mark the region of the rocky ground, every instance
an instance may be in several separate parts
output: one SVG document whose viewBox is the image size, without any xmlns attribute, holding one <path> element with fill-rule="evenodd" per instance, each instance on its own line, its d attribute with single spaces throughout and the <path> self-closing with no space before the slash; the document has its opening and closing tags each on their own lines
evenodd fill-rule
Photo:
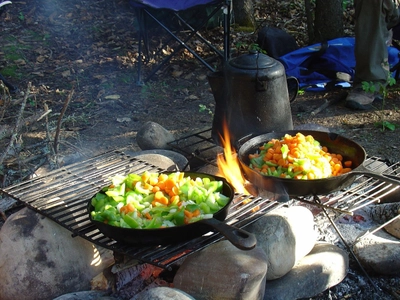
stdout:
<svg viewBox="0 0 400 300">
<path fill-rule="evenodd" d="M 69 1 L 53 0 L 34 0 L 29 2 L 15 1 L 0 18 L 0 68 L 2 75 L 21 90 L 10 98 L 3 93 L 0 102 L 0 144 L 2 164 L 0 171 L 1 186 L 5 186 L 28 177 L 41 165 L 46 164 L 56 168 L 70 153 L 82 159 L 116 148 L 130 146 L 134 151 L 139 150 L 135 139 L 138 129 L 147 121 L 157 122 L 179 137 L 211 127 L 214 101 L 207 79 L 207 70 L 185 53 L 156 75 L 154 79 L 143 86 L 137 85 L 137 26 L 134 12 L 127 0 L 102 1 L 76 0 Z M 398 133 L 400 129 L 400 99 L 397 85 L 390 88 L 388 96 L 384 103 L 378 103 L 374 109 L 362 112 L 350 110 L 344 107 L 345 90 L 337 90 L 326 93 L 301 93 L 292 104 L 291 111 L 295 125 L 314 123 L 326 127 L 360 143 L 370 156 L 379 156 L 393 163 L 400 160 Z M 299 46 L 306 43 L 305 18 L 301 1 L 295 1 L 289 11 L 284 1 L 268 1 L 268 4 L 259 4 L 257 15 L 262 23 L 283 28 L 296 37 Z M 248 46 L 256 40 L 256 34 L 232 29 L 233 56 L 248 50 Z M 357 285 L 358 278 L 352 272 L 344 283 L 348 288 L 339 293 L 329 292 L 330 299 L 369 299 L 357 298 L 360 288 L 353 292 L 351 286 Z M 203 33 L 211 38 L 222 39 L 218 28 Z M 351 33 L 351 16 L 347 17 L 346 32 Z M 327 101 L 331 101 L 327 107 L 317 112 Z M 381 124 L 396 126 L 391 130 Z M 372 290 L 363 286 L 367 295 Z M 348 16 L 353 12 L 349 6 Z"/>
</svg>

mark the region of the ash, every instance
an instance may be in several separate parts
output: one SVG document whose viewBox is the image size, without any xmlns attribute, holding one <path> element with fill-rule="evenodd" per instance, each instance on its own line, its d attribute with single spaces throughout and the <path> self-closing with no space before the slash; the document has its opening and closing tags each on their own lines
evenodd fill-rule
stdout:
<svg viewBox="0 0 400 300">
<path fill-rule="evenodd" d="M 362 232 L 374 227 L 375 223 L 368 217 L 368 212 L 364 210 L 359 210 L 354 216 L 338 215 L 333 212 L 327 211 L 327 213 L 339 231 L 338 233 L 324 212 L 317 213 L 314 218 L 319 241 L 328 242 L 337 246 L 349 253 L 349 268 L 347 276 L 342 282 L 318 295 L 309 299 L 319 300 L 334 299 L 361 300 L 366 299 L 387 300 L 400 299 L 400 277 L 385 276 L 374 274 L 366 274 L 362 269 L 352 254 L 348 247 L 352 248 L 353 239 L 351 237 L 357 236 Z M 358 221 L 363 219 L 363 222 Z"/>
</svg>

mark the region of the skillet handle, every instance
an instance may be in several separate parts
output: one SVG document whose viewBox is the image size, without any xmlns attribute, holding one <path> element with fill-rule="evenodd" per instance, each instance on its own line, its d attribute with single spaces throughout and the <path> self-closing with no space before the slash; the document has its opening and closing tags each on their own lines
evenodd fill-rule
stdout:
<svg viewBox="0 0 400 300">
<path fill-rule="evenodd" d="M 367 168 L 363 167 L 360 171 L 356 170 L 355 170 L 350 173 L 354 174 L 358 174 L 368 176 L 373 178 L 378 179 L 387 183 L 391 184 L 400 185 L 400 178 L 394 175 L 377 173 L 369 171 Z"/>
<path fill-rule="evenodd" d="M 257 240 L 254 234 L 244 230 L 227 224 L 214 218 L 204 219 L 198 222 L 202 223 L 212 227 L 220 233 L 236 247 L 242 250 L 251 250 L 256 246 Z"/>
</svg>

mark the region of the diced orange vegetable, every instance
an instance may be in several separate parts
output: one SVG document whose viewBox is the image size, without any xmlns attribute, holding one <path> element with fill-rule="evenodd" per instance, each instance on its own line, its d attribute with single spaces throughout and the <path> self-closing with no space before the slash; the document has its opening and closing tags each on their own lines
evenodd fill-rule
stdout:
<svg viewBox="0 0 400 300">
<path fill-rule="evenodd" d="M 300 132 L 293 136 L 287 134 L 280 139 L 272 139 L 260 146 L 261 153 L 254 153 L 249 155 L 249 158 L 259 162 L 252 164 L 252 168 L 264 174 L 278 176 L 285 178 L 289 175 L 296 179 L 313 179 L 324 178 L 332 176 L 336 176 L 342 174 L 344 169 L 348 172 L 347 168 L 351 168 L 352 164 L 351 161 L 344 161 L 343 155 L 336 153 L 330 153 L 327 147 L 321 146 L 315 141 L 313 136 L 309 135 L 305 136 Z M 262 161 L 256 158 L 262 155 Z M 263 145 L 269 145 L 268 149 Z"/>
<path fill-rule="evenodd" d="M 200 215 L 200 213 L 201 213 L 199 209 L 197 209 L 192 212 L 192 217 L 196 217 Z"/>
<path fill-rule="evenodd" d="M 173 203 L 177 203 L 181 200 L 180 199 L 179 195 L 174 195 L 170 197 L 170 201 L 168 202 Z"/>
<path fill-rule="evenodd" d="M 341 170 L 341 174 L 345 174 L 352 171 L 352 169 L 350 168 L 344 168 Z"/>
<path fill-rule="evenodd" d="M 343 163 L 345 167 L 350 168 L 352 167 L 352 161 L 348 160 Z"/>
<path fill-rule="evenodd" d="M 167 197 L 166 197 L 162 191 L 158 191 L 154 194 L 154 198 L 153 202 L 158 202 L 165 205 L 168 205 L 169 201 Z"/>
<path fill-rule="evenodd" d="M 133 204 L 129 203 L 127 204 L 126 205 L 121 207 L 120 211 L 122 214 L 122 212 L 126 214 L 130 212 L 136 211 L 135 210 L 135 206 L 134 208 Z"/>
</svg>

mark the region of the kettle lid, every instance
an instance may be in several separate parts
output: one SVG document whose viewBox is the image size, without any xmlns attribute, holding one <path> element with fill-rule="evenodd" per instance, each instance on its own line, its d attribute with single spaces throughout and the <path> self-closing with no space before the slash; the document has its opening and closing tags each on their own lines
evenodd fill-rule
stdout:
<svg viewBox="0 0 400 300">
<path fill-rule="evenodd" d="M 255 70 L 265 69 L 270 68 L 276 64 L 277 62 L 276 60 L 270 57 L 255 50 L 250 50 L 248 54 L 245 54 L 233 59 L 229 62 L 230 66 L 240 69 Z"/>
</svg>

